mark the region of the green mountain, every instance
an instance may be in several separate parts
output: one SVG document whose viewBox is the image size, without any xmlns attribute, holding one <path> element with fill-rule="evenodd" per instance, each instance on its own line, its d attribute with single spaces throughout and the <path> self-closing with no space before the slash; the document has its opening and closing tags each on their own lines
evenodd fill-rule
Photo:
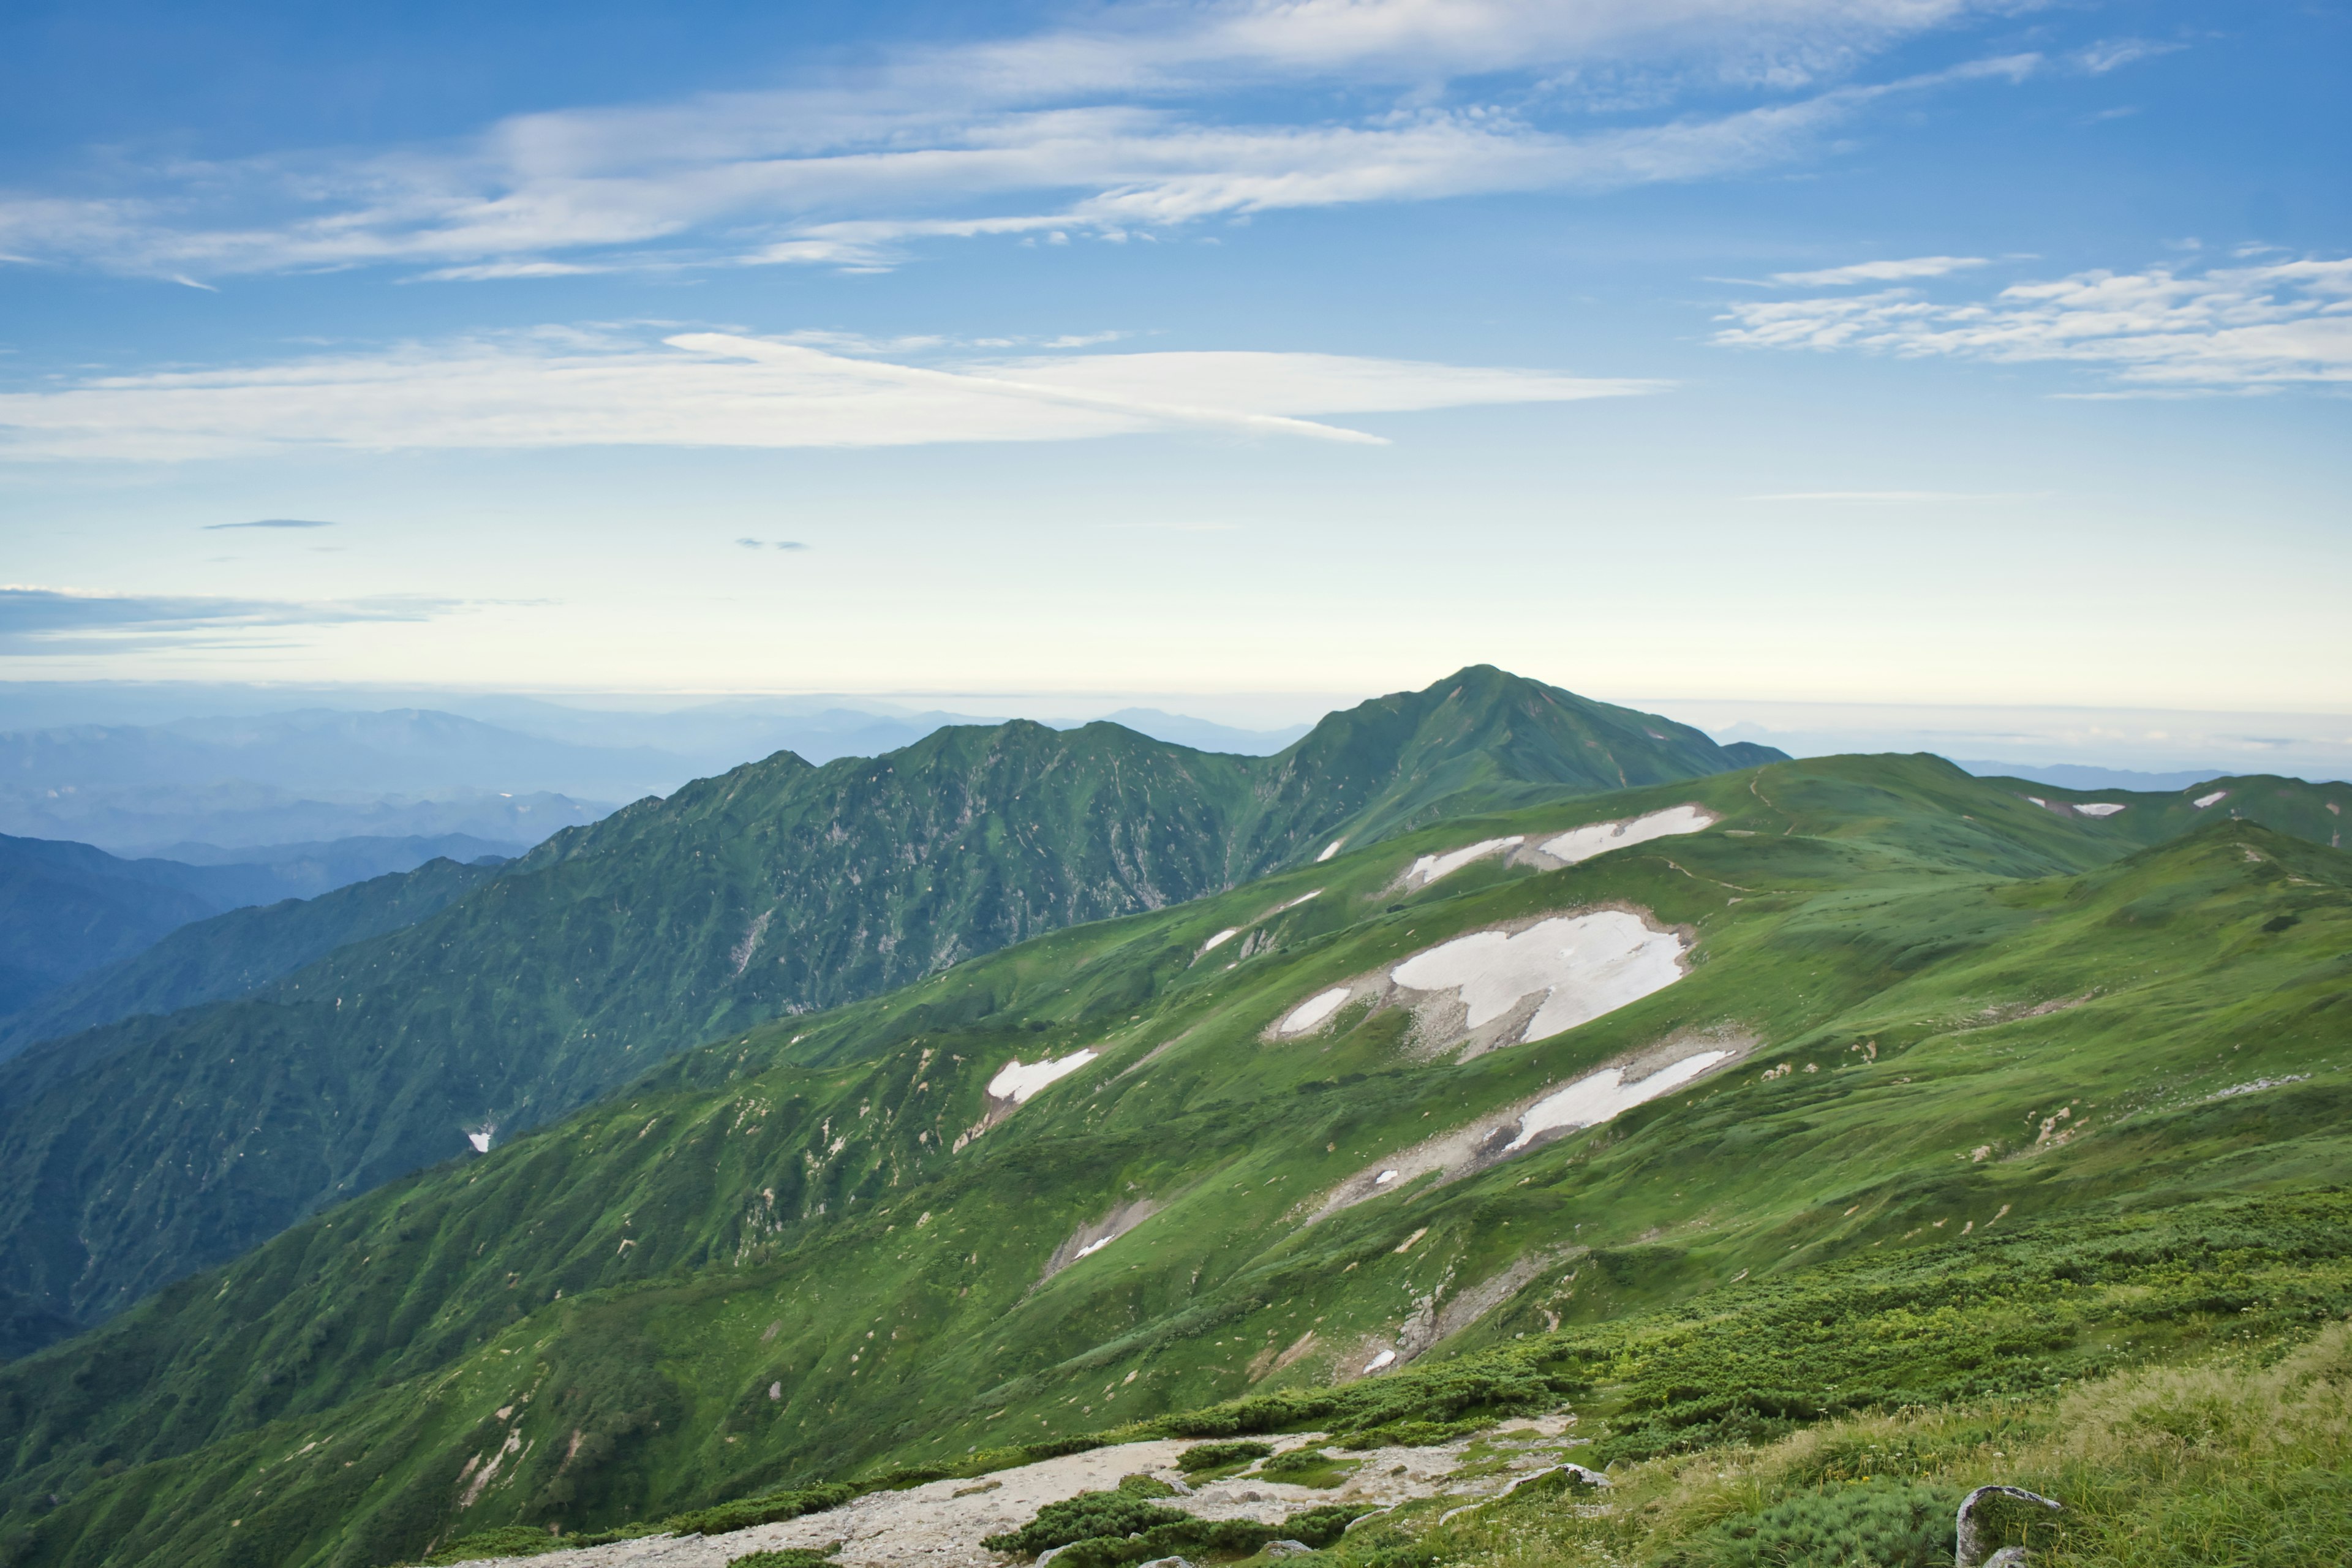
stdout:
<svg viewBox="0 0 2352 1568">
<path fill-rule="evenodd" d="M 2034 1279 L 2063 1294 L 2068 1240 L 2124 1215 L 2341 1183 L 2352 1151 L 2340 1009 L 2352 990 L 2352 863 L 2254 815 L 2334 821 L 2352 790 L 2245 780 L 2241 818 L 2163 795 L 2082 799 L 2121 813 L 2063 813 L 1931 758 L 1848 758 L 1794 763 L 1428 826 L 1184 905 L 1053 932 L 829 1013 L 734 1030 L 559 1121 L 344 1204 L 70 1342 L 0 1368 L 0 1532 L 15 1563 L 389 1563 L 463 1532 L 513 1523 L 590 1530 L 892 1465 L 935 1468 L 1251 1396 L 1256 1422 L 1325 1419 L 1331 1389 L 1377 1392 L 1394 1369 L 1580 1341 L 1595 1327 L 1848 1258 L 1917 1284 L 1854 1284 L 1830 1315 L 1769 1319 L 1804 1335 L 1861 1313 L 1864 1345 L 1928 1345 L 1947 1367 L 2053 1369 L 2063 1311 L 2019 1309 L 2044 1338 L 1962 1330 L 1998 1277 L 1896 1269 L 1906 1253 L 2035 1230 Z M 2246 1299 L 2313 1311 L 2258 1253 L 2181 1281 L 2157 1278 L 2185 1239 L 2082 1245 L 2077 1285 L 2117 1258 L 2112 1321 L 2199 1323 Z M 1754 1408 L 1707 1397 L 1737 1362 L 1697 1342 L 1656 1363 L 1648 1453 Z M 1685 830 L 1608 850 L 1609 823 L 1644 819 Z M 1891 1361 L 1845 1390 L 1873 1399 L 1908 1387 Z M 1405 1401 L 1377 1420 L 1452 1418 Z M 1601 1358 L 1636 1383 L 1652 1363 Z M 1495 1384 L 1448 1398 L 1491 1409 Z"/>
<path fill-rule="evenodd" d="M 497 865 L 467 865 L 439 858 L 408 871 L 380 876 L 310 898 L 234 910 L 179 926 L 146 950 L 66 984 L 20 1013 L 0 1019 L 0 1059 L 12 1056 L 37 1043 L 87 1030 L 135 1015 L 162 1015 L 250 993 L 352 942 L 381 936 L 427 917 L 490 879 Z"/>
<path fill-rule="evenodd" d="M 130 1016 L 0 1068 L 0 1289 L 26 1322 L 95 1321 L 195 1268 L 231 1258 L 304 1215 L 457 1152 L 484 1126 L 525 1129 L 588 1101 L 679 1049 L 781 1016 L 804 1015 L 932 975 L 961 961 L 1074 924 L 1167 907 L 1446 816 L 1725 770 L 1735 759 L 1694 730 L 1481 668 L 1332 716 L 1270 758 L 1201 753 L 1103 723 L 1060 732 L 1029 722 L 944 729 L 898 752 L 814 767 L 784 752 L 559 835 L 441 911 L 384 936 L 351 943 L 250 995 L 161 1017 Z M 941 1005 L 941 1020 L 969 1014 L 965 998 Z"/>
</svg>

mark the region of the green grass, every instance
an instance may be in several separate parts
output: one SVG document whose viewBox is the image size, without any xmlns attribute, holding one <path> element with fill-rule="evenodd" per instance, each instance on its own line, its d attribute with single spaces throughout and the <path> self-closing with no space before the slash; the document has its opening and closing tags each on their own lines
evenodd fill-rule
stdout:
<svg viewBox="0 0 2352 1568">
<path fill-rule="evenodd" d="M 590 1535 L 831 1482 L 971 1474 L 1118 1432 L 1232 1438 L 1288 1429 L 1416 1441 L 1569 1400 L 1615 1465 L 1669 1467 L 1727 1445 L 1770 1445 L 1899 1405 L 2047 1399 L 2081 1380 L 2305 1333 L 2343 1308 L 2342 1199 L 2278 1196 L 2341 1181 L 2347 1168 L 2341 1000 L 2352 990 L 2352 899 L 2341 854 L 2227 817 L 2143 849 L 2108 820 L 2064 819 L 1931 760 L 1841 758 L 1436 827 L 1177 909 L 1059 932 L 835 1013 L 732 1035 L 481 1161 L 430 1173 L 332 1210 L 75 1342 L 0 1370 L 0 1530 L 23 1564 L 254 1558 L 362 1568 L 509 1523 Z M 1553 910 L 1633 903 L 1696 936 L 1684 981 L 1574 1032 L 1454 1064 L 1411 1052 L 1398 1012 L 1358 1013 L 1324 1036 L 1270 1045 L 1262 1030 L 1297 1000 L 1459 932 Z M 1419 1183 L 1302 1228 L 1298 1205 L 1378 1159 L 1668 1036 L 1727 1026 L 1757 1031 L 1769 1047 L 1735 1070 L 1455 1183 Z M 1693 798 L 1726 813 L 1722 828 L 1541 875 L 1518 868 L 1397 900 L 1384 889 L 1412 856 L 1501 832 L 1542 832 Z M 1419 1318 L 1526 1258 L 1551 1260 L 1402 1373 L 1334 1382 Z M 1101 1058 L 963 1145 L 997 1066 L 1085 1047 Z M 1159 1210 L 1097 1254 L 1045 1278 L 1045 1264 L 1079 1226 L 1140 1197 Z M 449 1479 L 512 1439 L 516 1457 L 467 1509 Z M 1194 963 L 1211 931 L 1255 921 L 1249 958 Z"/>
</svg>

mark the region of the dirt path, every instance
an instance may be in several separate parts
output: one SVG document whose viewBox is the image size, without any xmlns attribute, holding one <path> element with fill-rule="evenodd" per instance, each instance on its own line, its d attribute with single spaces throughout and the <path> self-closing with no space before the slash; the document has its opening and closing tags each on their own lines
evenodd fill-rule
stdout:
<svg viewBox="0 0 2352 1568">
<path fill-rule="evenodd" d="M 501 1568 L 716 1568 L 754 1552 L 785 1547 L 825 1549 L 839 1542 L 838 1561 L 846 1568 L 999 1568 L 1014 1561 L 982 1547 L 982 1538 L 1024 1525 L 1043 1505 L 1090 1490 L 1110 1489 L 1126 1475 L 1146 1473 L 1174 1483 L 1183 1478 L 1175 1462 L 1192 1441 L 1164 1440 L 1126 1445 L 1058 1458 L 969 1480 L 942 1480 L 900 1491 L 872 1493 L 836 1510 L 714 1537 L 662 1536 L 531 1557 L 491 1560 Z M 1363 1462 L 1341 1487 L 1321 1490 L 1239 1476 L 1161 1501 L 1209 1520 L 1248 1518 L 1271 1524 L 1304 1509 L 1343 1500 L 1383 1507 L 1444 1495 L 1464 1505 L 1498 1493 L 1521 1476 L 1557 1464 L 1578 1441 L 1567 1435 L 1572 1416 L 1509 1423 L 1514 1439 L 1479 1450 L 1479 1463 L 1463 1464 L 1477 1436 L 1432 1447 L 1382 1448 L 1341 1457 Z M 1318 1434 L 1271 1439 L 1280 1450 L 1327 1441 Z"/>
</svg>

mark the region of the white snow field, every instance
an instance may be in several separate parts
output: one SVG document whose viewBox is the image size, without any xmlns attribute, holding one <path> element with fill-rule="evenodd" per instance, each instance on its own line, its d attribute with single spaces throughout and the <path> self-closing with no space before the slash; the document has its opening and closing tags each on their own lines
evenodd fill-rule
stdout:
<svg viewBox="0 0 2352 1568">
<path fill-rule="evenodd" d="M 1522 1149 L 1544 1131 L 1593 1127 L 1690 1080 L 1733 1053 L 1708 1049 L 1658 1069 L 1637 1080 L 1626 1082 L 1622 1068 L 1603 1068 L 1541 1100 L 1523 1114 L 1517 1135 L 1505 1146 L 1506 1153 Z"/>
<path fill-rule="evenodd" d="M 2126 809 L 2126 805 L 2114 803 L 2076 804 L 2074 809 L 2081 815 L 2096 818 L 2102 818 L 2120 813 Z"/>
<path fill-rule="evenodd" d="M 1241 928 L 1226 928 L 1217 932 L 1206 941 L 1199 951 L 1199 955 L 1203 955 L 1239 933 Z"/>
<path fill-rule="evenodd" d="M 1601 1125 L 1628 1109 L 1722 1069 L 1752 1052 L 1761 1043 L 1759 1036 L 1726 1026 L 1700 1035 L 1678 1035 L 1571 1081 L 1555 1081 L 1525 1099 L 1442 1131 L 1408 1148 L 1393 1151 L 1297 1206 L 1293 1212 L 1307 1225 L 1433 1173 L 1441 1184 L 1472 1174 L 1549 1140 L 1546 1135 Z"/>
<path fill-rule="evenodd" d="M 1277 1032 L 1284 1035 L 1295 1035 L 1312 1029 L 1325 1021 L 1345 1003 L 1350 994 L 1350 988 L 1343 985 L 1318 994 L 1299 1005 L 1285 1017 L 1277 1026 Z"/>
<path fill-rule="evenodd" d="M 1622 821 L 1591 824 L 1573 828 L 1538 845 L 1541 853 L 1570 865 L 1618 849 L 1661 837 L 1699 832 L 1721 818 L 1696 804 L 1689 804 L 1667 808 Z"/>
<path fill-rule="evenodd" d="M 1416 858 L 1397 885 L 1407 890 L 1421 889 L 1481 858 L 1516 847 L 1524 841 L 1523 835 L 1478 841 L 1463 848 L 1439 855 L 1425 855 Z"/>
<path fill-rule="evenodd" d="M 2200 810 L 2208 808 L 2227 797 L 2231 791 L 2225 789 L 2213 792 L 2198 798 L 2192 803 L 2194 807 Z"/>
<path fill-rule="evenodd" d="M 1016 1058 L 1006 1063 L 988 1083 L 986 1092 L 992 1099 L 1023 1104 L 1042 1089 L 1097 1060 L 1097 1052 L 1083 1049 L 1059 1060 L 1044 1059 L 1025 1066 Z"/>
<path fill-rule="evenodd" d="M 1475 932 L 1432 948 L 1396 965 L 1391 978 L 1401 986 L 1425 992 L 1458 991 L 1472 1030 L 1502 1016 L 1538 992 L 1545 997 L 1517 1039 L 1537 1039 L 1576 1026 L 1667 986 L 1681 977 L 1685 942 L 1675 932 L 1653 930 L 1640 917 L 1623 910 L 1604 910 L 1585 914 L 1549 918 L 1514 935 L 1500 931 Z M 1300 1008 L 1302 1013 L 1324 1000 L 1320 995 Z"/>
<path fill-rule="evenodd" d="M 1329 860 L 1339 850 L 1345 842 L 1344 837 L 1331 841 L 1316 858 L 1316 863 L 1320 863 Z"/>
</svg>

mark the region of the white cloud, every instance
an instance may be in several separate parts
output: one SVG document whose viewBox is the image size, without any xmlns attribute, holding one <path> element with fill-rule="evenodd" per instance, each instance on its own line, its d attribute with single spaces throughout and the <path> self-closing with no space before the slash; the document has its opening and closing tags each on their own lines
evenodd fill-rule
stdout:
<svg viewBox="0 0 2352 1568">
<path fill-rule="evenodd" d="M 2187 46 L 2177 43 L 2162 43 L 2136 37 L 2101 41 L 2080 51 L 2073 57 L 2074 63 L 2092 74 L 2102 75 L 2125 66 L 2179 50 Z"/>
<path fill-rule="evenodd" d="M 1988 265 L 1986 258 L 1937 256 L 1905 259 L 1865 262 L 1833 268 L 1773 274 L 1773 282 L 1800 287 L 1831 287 L 1861 282 L 1885 282 L 1945 276 L 1957 271 Z"/>
<path fill-rule="evenodd" d="M 145 647 L 214 646 L 247 639 L 263 628 L 426 620 L 461 607 L 457 600 L 390 595 L 359 600 L 298 602 L 213 596 L 109 594 L 35 584 L 0 584 L 0 654 L 19 655 Z"/>
<path fill-rule="evenodd" d="M 2015 283 L 1987 300 L 1939 301 L 1911 289 L 1730 305 L 1714 341 L 1729 346 L 1889 353 L 1910 357 L 1945 356 L 2000 363 L 2068 362 L 2104 371 L 2135 395 L 2352 382 L 2352 259 L 2303 259 L 2185 274 L 2160 266 L 2135 273 L 2088 271 L 2053 281 Z"/>
<path fill-rule="evenodd" d="M 1187 429 L 1374 444 L 1379 438 L 1311 416 L 1624 396 L 1659 389 L 1659 383 L 1574 378 L 1540 372 L 1323 355 L 1231 352 L 1055 356 L 922 366 L 836 353 L 793 339 L 713 332 L 681 332 L 656 342 L 547 328 L 537 333 L 414 345 L 382 353 L 320 356 L 263 366 L 97 378 L 60 389 L 0 395 L 0 454 L 16 458 L 174 459 L 327 447 L 371 449 L 537 447 L 589 445 L 783 447 L 1052 440 Z"/>
<path fill-rule="evenodd" d="M 1808 153 L 1826 131 L 1885 95 L 2030 69 L 2030 59 L 2000 61 L 1876 86 L 1820 87 L 1892 43 L 1995 6 L 1989 0 L 1229 0 L 1223 4 L 1103 7 L 1084 29 L 906 55 L 873 69 L 798 88 L 516 116 L 460 144 L 352 158 L 293 155 L 158 171 L 150 189 L 121 196 L 0 198 L 0 249 L 47 260 L 189 278 L 301 268 L 405 264 L 432 280 L 474 281 L 719 263 L 888 266 L 915 240 L 996 235 L 1125 237 L 1213 215 L 1538 189 L 1591 190 L 1721 175 Z M 1647 123 L 1603 132 L 1563 129 L 1545 118 L 1579 106 L 1580 74 L 1627 68 L 1660 82 Z M 1268 85 L 1325 84 L 1360 112 L 1315 123 L 1254 122 L 1223 100 Z M 1743 110 L 1676 114 L 1677 83 L 1781 96 Z M 1454 101 L 1451 87 L 1475 78 L 1475 100 Z"/>
</svg>

